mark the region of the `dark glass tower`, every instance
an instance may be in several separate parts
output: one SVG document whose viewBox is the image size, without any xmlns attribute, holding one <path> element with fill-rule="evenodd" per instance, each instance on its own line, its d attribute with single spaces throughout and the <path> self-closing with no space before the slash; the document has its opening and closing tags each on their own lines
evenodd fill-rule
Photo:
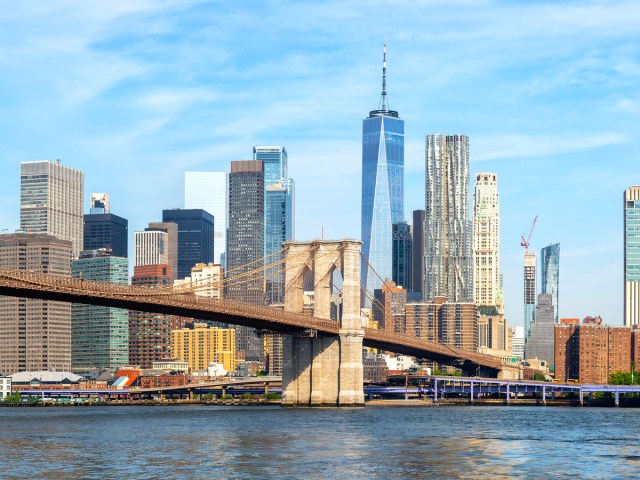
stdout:
<svg viewBox="0 0 640 480">
<path fill-rule="evenodd" d="M 386 86 L 386 44 L 384 50 L 382 91 L 379 109 L 371 111 L 363 123 L 362 164 L 362 200 L 361 223 L 362 253 L 364 258 L 379 275 L 370 270 L 364 260 L 362 267 L 362 284 L 371 292 L 381 287 L 382 279 L 392 278 L 392 224 L 404 221 L 403 201 L 404 197 L 404 121 L 399 117 L 398 112 L 388 109 Z"/>
<path fill-rule="evenodd" d="M 110 248 L 114 257 L 128 258 L 128 220 L 111 213 L 104 213 L 102 214 L 84 214 L 84 250 L 95 250 L 103 248 Z"/>
<path fill-rule="evenodd" d="M 201 209 L 173 209 L 169 210 L 163 210 L 163 222 L 172 222 L 178 224 L 178 273 L 177 278 L 183 278 L 190 276 L 192 267 L 199 263 L 209 263 L 214 261 L 214 217 L 209 213 Z"/>
<path fill-rule="evenodd" d="M 412 291 L 422 293 L 424 277 L 424 234 L 425 210 L 413 210 L 413 219 L 412 270 Z"/>
<path fill-rule="evenodd" d="M 263 161 L 232 161 L 229 179 L 229 201 L 227 247 L 227 270 L 233 278 L 258 267 L 264 256 L 264 223 L 265 219 L 264 208 L 265 195 Z M 226 298 L 253 304 L 264 304 L 264 276 L 258 274 L 246 277 L 241 281 L 235 282 L 231 281 L 226 288 Z M 262 360 L 263 356 L 262 339 L 257 336 L 256 330 L 248 327 L 236 326 L 236 351 L 244 352 L 246 360 Z"/>
<path fill-rule="evenodd" d="M 407 222 L 401 222 L 393 225 L 393 280 L 397 286 L 401 286 L 407 291 L 412 291 L 412 240 L 411 229 Z"/>
<path fill-rule="evenodd" d="M 83 250 L 111 249 L 111 255 L 115 257 L 128 258 L 128 220 L 110 213 L 108 194 L 92 194 L 90 206 L 90 214 L 84 214 L 84 221 Z"/>
</svg>

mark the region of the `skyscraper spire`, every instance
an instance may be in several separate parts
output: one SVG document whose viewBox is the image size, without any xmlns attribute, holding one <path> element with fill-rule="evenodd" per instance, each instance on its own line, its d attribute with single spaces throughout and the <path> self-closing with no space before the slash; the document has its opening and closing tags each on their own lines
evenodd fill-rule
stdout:
<svg viewBox="0 0 640 480">
<path fill-rule="evenodd" d="M 398 118 L 398 112 L 389 109 L 386 87 L 386 69 L 387 65 L 386 60 L 386 42 L 385 40 L 383 50 L 383 58 L 382 81 L 382 89 L 380 101 L 378 109 L 370 111 L 369 117 L 380 116 L 387 116 L 394 117 Z"/>
<path fill-rule="evenodd" d="M 386 88 L 386 40 L 383 49 L 383 65 L 382 86 L 381 101 L 380 106 L 380 110 L 384 111 L 388 111 L 388 106 Z"/>
</svg>

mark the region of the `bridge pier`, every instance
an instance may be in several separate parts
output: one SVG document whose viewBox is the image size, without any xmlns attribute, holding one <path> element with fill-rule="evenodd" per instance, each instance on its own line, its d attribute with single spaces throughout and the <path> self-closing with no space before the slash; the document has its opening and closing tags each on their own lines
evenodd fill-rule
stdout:
<svg viewBox="0 0 640 480">
<path fill-rule="evenodd" d="M 364 406 L 362 350 L 364 332 L 360 318 L 359 252 L 361 242 L 352 240 L 336 241 L 317 240 L 312 242 L 285 242 L 286 265 L 285 310 L 299 313 L 303 312 L 305 286 L 312 278 L 313 286 L 313 315 L 322 318 L 332 318 L 332 277 L 335 270 L 339 271 L 342 277 L 342 308 L 336 320 L 340 326 L 338 336 L 286 335 L 283 341 L 283 385 L 282 406 L 340 407 Z M 334 307 L 334 315 L 341 309 Z"/>
</svg>

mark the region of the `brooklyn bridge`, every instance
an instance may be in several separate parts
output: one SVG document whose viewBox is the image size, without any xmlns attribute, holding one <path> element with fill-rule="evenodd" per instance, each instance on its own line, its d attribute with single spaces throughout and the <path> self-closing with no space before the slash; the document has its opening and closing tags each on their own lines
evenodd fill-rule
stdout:
<svg viewBox="0 0 640 480">
<path fill-rule="evenodd" d="M 49 274 L 0 268 L 0 295 L 96 305 L 194 318 L 250 327 L 284 334 L 283 404 L 300 405 L 358 405 L 363 403 L 362 384 L 362 346 L 423 358 L 458 367 L 468 373 L 491 377 L 518 378 L 518 368 L 503 363 L 500 358 L 449 346 L 388 328 L 389 322 L 378 328 L 363 325 L 360 312 L 362 289 L 360 282 L 360 242 L 351 240 L 332 241 L 318 240 L 311 242 L 286 242 L 281 261 L 285 292 L 284 309 L 198 295 L 199 286 L 154 288 L 112 284 Z M 332 275 L 337 269 L 342 279 L 341 298 L 342 306 L 339 318 L 331 319 L 331 303 Z M 313 315 L 303 314 L 303 293 L 305 276 L 312 279 L 315 296 Z M 268 266 L 257 269 L 264 272 Z"/>
</svg>

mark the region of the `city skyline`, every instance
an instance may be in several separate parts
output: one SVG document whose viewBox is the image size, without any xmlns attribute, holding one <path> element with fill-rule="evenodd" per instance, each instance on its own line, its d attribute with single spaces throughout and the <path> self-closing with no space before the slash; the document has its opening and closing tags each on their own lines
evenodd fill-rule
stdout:
<svg viewBox="0 0 640 480">
<path fill-rule="evenodd" d="M 297 15 L 286 17 L 278 36 L 302 30 L 313 33 L 294 48 L 260 29 L 236 46 L 224 37 L 235 39 L 254 3 L 237 10 L 183 3 L 158 7 L 142 2 L 133 6 L 104 6 L 99 20 L 89 8 L 67 9 L 55 2 L 46 9 L 10 8 L 3 20 L 3 44 L 13 52 L 0 64 L 6 84 L 4 128 L 8 139 L 3 157 L 1 229 L 18 229 L 19 191 L 15 183 L 22 161 L 62 158 L 64 164 L 85 172 L 85 214 L 90 192 L 110 191 L 113 211 L 130 221 L 130 236 L 158 218 L 162 209 L 183 208 L 181 182 L 185 171 L 228 171 L 229 161 L 249 157 L 252 145 L 285 144 L 292 158 L 291 174 L 297 181 L 297 238 L 319 238 L 324 225 L 325 238 L 359 237 L 360 120 L 379 91 L 379 52 L 384 34 L 393 61 L 389 80 L 398 86 L 390 106 L 401 111 L 406 122 L 405 217 L 423 205 L 423 136 L 438 133 L 470 135 L 471 174 L 488 170 L 499 174 L 501 189 L 501 257 L 505 289 L 505 314 L 512 325 L 522 324 L 522 256 L 518 241 L 536 214 L 541 218 L 531 241 L 534 251 L 553 242 L 563 244 L 562 299 L 559 316 L 602 315 L 609 324 L 622 325 L 623 222 L 619 204 L 621 192 L 640 181 L 640 168 L 634 154 L 637 149 L 638 98 L 628 92 L 639 72 L 633 42 L 640 12 L 635 4 L 626 2 L 510 5 L 502 2 L 470 3 L 463 19 L 442 6 L 378 9 L 365 16 L 346 6 L 347 20 L 328 2 L 315 6 L 293 6 L 282 2 L 260 9 L 267 18 L 279 18 L 287 9 Z M 411 17 L 439 18 L 427 35 Z M 147 200 L 160 184 L 165 195 L 157 206 Z M 187 79 L 176 74 L 177 70 L 192 72 Z M 181 28 L 173 17 L 189 20 Z M 19 46 L 11 39 L 30 38 Z M 401 30 L 382 26 L 383 19 Z M 599 275 L 587 275 L 586 264 Z M 55 28 L 40 29 L 44 21 Z M 316 27 L 317 16 L 327 21 Z M 368 21 L 372 28 L 357 28 Z M 331 38 L 340 29 L 349 31 Z"/>
</svg>

